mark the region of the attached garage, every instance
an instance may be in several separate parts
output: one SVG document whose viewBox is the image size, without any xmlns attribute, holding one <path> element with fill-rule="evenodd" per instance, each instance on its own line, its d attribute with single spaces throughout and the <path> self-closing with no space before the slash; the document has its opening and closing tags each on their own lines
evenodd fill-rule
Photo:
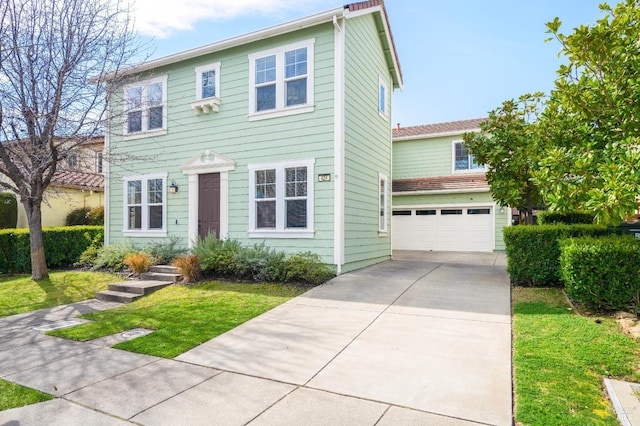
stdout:
<svg viewBox="0 0 640 426">
<path fill-rule="evenodd" d="M 468 251 L 489 252 L 494 251 L 494 231 L 495 217 L 494 205 L 482 206 L 476 205 L 458 206 L 422 207 L 394 208 L 392 214 L 392 248 L 398 250 Z"/>
</svg>

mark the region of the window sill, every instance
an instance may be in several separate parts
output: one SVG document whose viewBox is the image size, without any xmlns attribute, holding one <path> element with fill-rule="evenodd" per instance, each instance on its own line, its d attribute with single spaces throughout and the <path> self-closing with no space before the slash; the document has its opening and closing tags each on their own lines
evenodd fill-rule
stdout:
<svg viewBox="0 0 640 426">
<path fill-rule="evenodd" d="M 314 230 L 278 231 L 259 231 L 255 230 L 253 231 L 249 231 L 248 234 L 249 238 L 276 238 L 280 239 L 287 238 L 292 238 L 298 239 L 307 238 L 309 239 L 314 238 Z"/>
<path fill-rule="evenodd" d="M 205 99 L 193 101 L 190 104 L 191 108 L 194 110 L 196 115 L 207 114 L 214 112 L 218 112 L 220 104 L 220 98 L 215 97 Z"/>
<path fill-rule="evenodd" d="M 250 122 L 251 121 L 256 121 L 266 119 L 281 117 L 297 114 L 308 113 L 314 111 L 314 105 L 301 105 L 297 106 L 289 107 L 282 109 L 271 110 L 249 114 L 248 118 Z"/>
<path fill-rule="evenodd" d="M 142 231 L 144 230 L 125 230 L 122 235 L 129 237 L 149 237 L 153 238 L 162 237 L 167 237 L 167 230 Z"/>
<path fill-rule="evenodd" d="M 131 140 L 149 137 L 158 136 L 164 135 L 168 133 L 166 129 L 159 129 L 157 130 L 143 132 L 139 132 L 127 134 L 124 134 L 123 136 L 125 140 Z"/>
<path fill-rule="evenodd" d="M 378 113 L 380 117 L 386 121 L 388 121 L 388 115 L 385 113 L 379 110 Z"/>
<path fill-rule="evenodd" d="M 468 169 L 454 170 L 453 173 L 456 174 L 476 174 L 483 173 L 487 172 L 487 168 L 477 168 L 475 169 Z"/>
<path fill-rule="evenodd" d="M 378 236 L 381 237 L 387 237 L 388 235 L 388 231 L 378 231 Z"/>
</svg>

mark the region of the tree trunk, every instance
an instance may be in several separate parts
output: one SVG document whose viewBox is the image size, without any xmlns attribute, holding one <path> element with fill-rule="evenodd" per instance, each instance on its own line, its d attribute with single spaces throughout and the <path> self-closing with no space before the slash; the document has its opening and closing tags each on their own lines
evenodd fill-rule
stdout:
<svg viewBox="0 0 640 426">
<path fill-rule="evenodd" d="M 49 278 L 44 249 L 42 227 L 41 204 L 40 202 L 28 202 L 23 202 L 26 211 L 29 227 L 30 245 L 31 265 L 32 279 L 36 281 L 47 279 Z"/>
</svg>

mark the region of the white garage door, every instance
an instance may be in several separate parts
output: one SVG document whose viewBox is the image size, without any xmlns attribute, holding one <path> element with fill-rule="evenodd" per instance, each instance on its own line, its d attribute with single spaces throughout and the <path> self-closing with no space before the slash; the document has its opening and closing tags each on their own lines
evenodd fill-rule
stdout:
<svg viewBox="0 0 640 426">
<path fill-rule="evenodd" d="M 493 228 L 494 216 L 493 207 L 474 207 L 418 208 L 394 209 L 392 219 L 392 244 L 394 249 L 403 250 L 481 251 L 493 251 Z"/>
</svg>

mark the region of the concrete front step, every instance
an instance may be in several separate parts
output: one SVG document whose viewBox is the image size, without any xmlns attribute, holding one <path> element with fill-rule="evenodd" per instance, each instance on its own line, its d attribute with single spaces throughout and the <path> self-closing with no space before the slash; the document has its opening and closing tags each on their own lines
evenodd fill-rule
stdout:
<svg viewBox="0 0 640 426">
<path fill-rule="evenodd" d="M 106 290 L 95 293 L 95 298 L 99 300 L 106 301 L 122 303 L 130 303 L 144 296 L 142 294 L 137 294 L 125 292 L 115 291 L 110 290 Z"/>
<path fill-rule="evenodd" d="M 149 272 L 162 273 L 175 274 L 179 274 L 179 269 L 173 266 L 167 265 L 154 265 L 149 268 Z"/>
<path fill-rule="evenodd" d="M 149 272 L 141 273 L 140 277 L 142 280 L 153 281 L 168 281 L 174 283 L 182 280 L 182 276 L 178 273 L 169 273 L 153 272 Z"/>
<path fill-rule="evenodd" d="M 169 281 L 143 280 L 137 281 L 127 281 L 111 284 L 108 285 L 108 290 L 113 291 L 130 293 L 134 294 L 145 295 L 165 287 L 171 284 L 173 282 Z"/>
</svg>

